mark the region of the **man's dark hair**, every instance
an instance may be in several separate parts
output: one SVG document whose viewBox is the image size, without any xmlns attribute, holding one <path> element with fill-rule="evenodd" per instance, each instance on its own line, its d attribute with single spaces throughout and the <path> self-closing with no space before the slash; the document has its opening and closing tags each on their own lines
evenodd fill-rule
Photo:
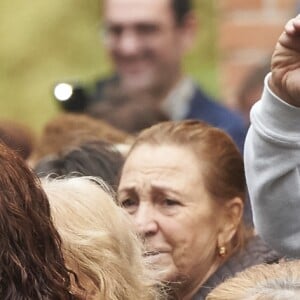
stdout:
<svg viewBox="0 0 300 300">
<path fill-rule="evenodd" d="M 192 9 L 192 0 L 172 0 L 172 6 L 175 16 L 177 24 L 181 25 L 187 13 L 191 11 Z"/>
<path fill-rule="evenodd" d="M 182 25 L 182 24 L 187 13 L 191 11 L 193 7 L 193 0 L 170 0 L 171 2 L 172 10 L 173 10 L 176 22 L 178 25 Z M 103 5 L 102 7 L 102 12 L 103 10 Z"/>
</svg>

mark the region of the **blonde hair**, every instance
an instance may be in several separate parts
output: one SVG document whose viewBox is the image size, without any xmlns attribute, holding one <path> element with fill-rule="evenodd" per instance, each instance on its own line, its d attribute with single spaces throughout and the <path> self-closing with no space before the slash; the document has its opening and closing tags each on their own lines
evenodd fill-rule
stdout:
<svg viewBox="0 0 300 300">
<path fill-rule="evenodd" d="M 108 299 L 112 300 L 151 299 L 158 299 L 154 289 L 149 270 L 143 261 L 141 244 L 135 233 L 128 217 L 124 211 L 114 203 L 113 198 L 102 180 L 90 177 L 80 177 L 82 178 L 47 179 L 43 180 L 42 184 L 49 199 L 53 219 L 58 231 L 62 238 L 64 255 L 68 266 L 78 274 L 79 282 L 90 296 L 84 299 Z"/>
<path fill-rule="evenodd" d="M 240 273 L 235 277 L 228 280 L 223 283 L 216 288 L 207 296 L 206 300 L 295 300 L 300 299 L 300 261 L 290 261 L 269 265 L 258 265 L 250 268 Z"/>
</svg>

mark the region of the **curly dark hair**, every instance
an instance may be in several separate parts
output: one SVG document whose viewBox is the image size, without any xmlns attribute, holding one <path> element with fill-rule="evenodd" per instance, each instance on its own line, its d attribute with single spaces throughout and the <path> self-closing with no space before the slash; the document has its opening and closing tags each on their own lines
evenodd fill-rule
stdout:
<svg viewBox="0 0 300 300">
<path fill-rule="evenodd" d="M 40 185 L 39 181 L 26 165 L 24 161 L 11 150 L 0 143 L 0 167 L 1 171 L 0 178 L 0 299 L 5 300 L 67 300 L 75 300 L 79 299 L 70 292 L 71 288 L 70 272 L 66 268 L 61 248 L 61 240 L 52 222 L 48 200 Z"/>
</svg>

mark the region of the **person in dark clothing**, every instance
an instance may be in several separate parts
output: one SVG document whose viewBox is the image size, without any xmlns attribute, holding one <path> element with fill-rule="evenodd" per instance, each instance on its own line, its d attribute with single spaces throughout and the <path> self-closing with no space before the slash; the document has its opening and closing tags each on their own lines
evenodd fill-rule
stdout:
<svg viewBox="0 0 300 300">
<path fill-rule="evenodd" d="M 87 104 L 87 107 L 103 99 L 109 101 L 110 97 L 108 90 L 122 89 L 129 93 L 138 91 L 151 96 L 153 100 L 153 105 L 159 105 L 169 120 L 198 119 L 208 122 L 212 125 L 223 129 L 233 137 L 240 150 L 242 150 L 246 131 L 242 117 L 235 112 L 231 111 L 221 104 L 216 102 L 207 95 L 182 70 L 182 60 L 184 56 L 192 47 L 197 31 L 197 24 L 191 0 L 104 0 L 104 43 L 115 69 L 115 75 L 99 81 Z"/>
</svg>

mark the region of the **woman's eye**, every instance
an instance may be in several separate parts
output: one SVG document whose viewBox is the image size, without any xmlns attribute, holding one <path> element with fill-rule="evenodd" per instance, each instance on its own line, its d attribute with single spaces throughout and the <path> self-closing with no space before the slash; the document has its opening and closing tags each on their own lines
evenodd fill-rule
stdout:
<svg viewBox="0 0 300 300">
<path fill-rule="evenodd" d="M 121 202 L 121 206 L 125 208 L 125 209 L 127 208 L 131 208 L 137 205 L 137 201 L 129 198 L 130 199 L 126 199 L 122 201 Z"/>
<path fill-rule="evenodd" d="M 180 203 L 178 201 L 170 199 L 164 199 L 163 203 L 165 204 L 163 205 L 169 206 L 173 206 L 180 205 Z"/>
<path fill-rule="evenodd" d="M 129 207 L 133 205 L 134 205 L 134 201 L 131 199 L 125 199 L 127 200 L 123 200 L 121 203 L 122 206 L 125 207 Z"/>
</svg>

